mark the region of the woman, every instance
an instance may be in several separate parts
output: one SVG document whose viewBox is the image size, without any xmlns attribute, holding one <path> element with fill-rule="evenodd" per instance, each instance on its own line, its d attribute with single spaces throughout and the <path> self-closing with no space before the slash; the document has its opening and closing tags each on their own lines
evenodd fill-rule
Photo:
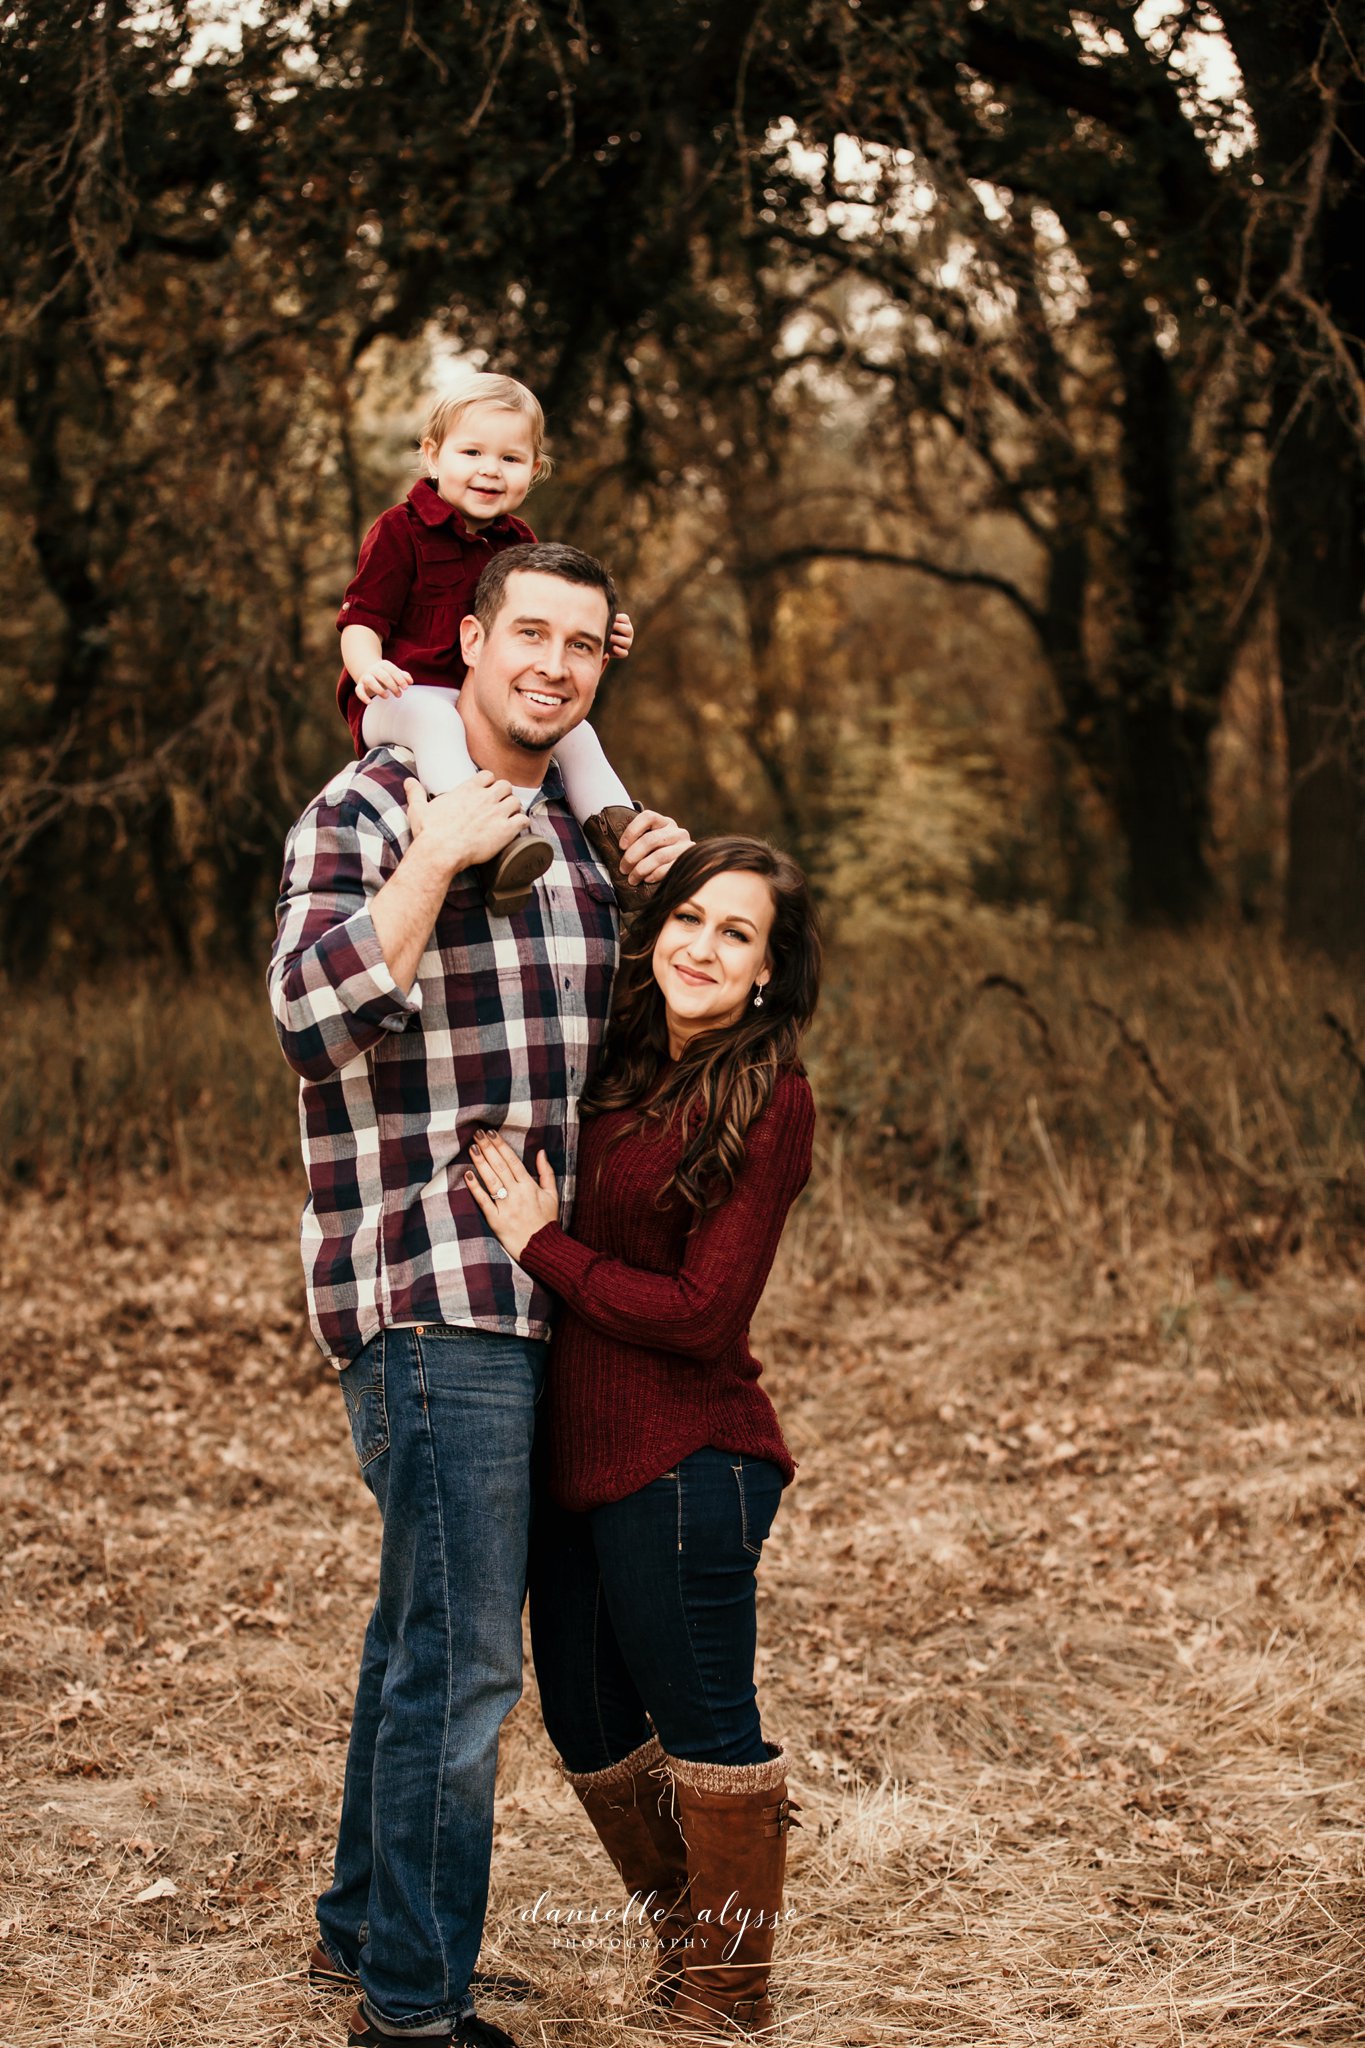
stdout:
<svg viewBox="0 0 1365 2048">
<path fill-rule="evenodd" d="M 809 1175 L 814 1109 L 797 1050 L 816 1003 L 821 955 L 815 916 L 801 870 L 758 840 L 725 836 L 685 850 L 638 917 L 624 949 L 603 1070 L 587 1098 L 572 1235 L 560 1226 L 557 1189 L 543 1152 L 534 1179 L 499 1136 L 480 1134 L 470 1184 L 490 1225 L 512 1257 L 561 1297 L 547 1382 L 543 1496 L 532 1537 L 531 1632 L 546 1726 L 601 1841 L 659 1935 L 661 2026 L 684 2035 L 771 2024 L 767 1985 L 790 1823 L 783 1750 L 763 1739 L 754 1686 L 755 1566 L 793 1464 L 746 1341 L 789 1208 Z"/>
</svg>

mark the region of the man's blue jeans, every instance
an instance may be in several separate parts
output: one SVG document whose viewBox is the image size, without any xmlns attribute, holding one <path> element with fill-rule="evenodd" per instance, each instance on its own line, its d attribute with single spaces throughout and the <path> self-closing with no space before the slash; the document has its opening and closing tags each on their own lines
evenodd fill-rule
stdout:
<svg viewBox="0 0 1365 2048">
<path fill-rule="evenodd" d="M 417 2029 L 470 2013 L 469 1980 L 477 1958 L 486 1908 L 499 1729 L 521 1691 L 521 1611 L 525 1588 L 531 1445 L 546 1348 L 543 1343 L 463 1328 L 430 1327 L 382 1332 L 340 1374 L 358 1461 L 383 1518 L 379 1597 L 366 1632 L 351 1732 L 333 1883 L 317 1904 L 321 1942 L 337 1963 L 357 1971 L 374 2018 L 394 2029 Z"/>
<path fill-rule="evenodd" d="M 530 1570 L 532 1646 L 546 1729 L 569 1771 L 594 1772 L 623 1759 L 655 1733 L 668 1755 L 732 1766 L 768 1761 L 754 1685 L 756 1633 L 755 1571 L 782 1492 L 781 1472 L 768 1461 L 708 1446 L 681 1460 L 675 1469 L 620 1500 L 578 1515 L 557 1507 L 537 1489 Z"/>
</svg>

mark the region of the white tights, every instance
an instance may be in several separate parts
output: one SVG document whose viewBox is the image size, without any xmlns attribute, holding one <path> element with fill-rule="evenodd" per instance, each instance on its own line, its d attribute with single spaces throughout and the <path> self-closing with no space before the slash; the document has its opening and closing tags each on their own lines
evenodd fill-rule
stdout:
<svg viewBox="0 0 1365 2048">
<path fill-rule="evenodd" d="M 400 697 L 377 697 L 366 706 L 362 728 L 365 745 L 397 744 L 413 750 L 417 777 L 432 796 L 442 794 L 478 773 L 469 753 L 465 729 L 458 708 L 459 690 L 413 683 Z M 632 804 L 628 793 L 609 763 L 595 731 L 585 720 L 556 744 L 553 755 L 559 765 L 569 806 L 577 819 L 583 823 L 608 806 Z"/>
</svg>

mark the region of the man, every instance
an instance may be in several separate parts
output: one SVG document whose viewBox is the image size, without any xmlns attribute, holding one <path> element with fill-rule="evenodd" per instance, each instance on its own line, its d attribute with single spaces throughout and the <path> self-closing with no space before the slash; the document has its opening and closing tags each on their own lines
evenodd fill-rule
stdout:
<svg viewBox="0 0 1365 2048">
<path fill-rule="evenodd" d="M 463 1184 L 472 1137 L 493 1126 L 530 1161 L 543 1146 L 572 1202 L 578 1105 L 603 1032 L 617 949 L 614 895 L 563 799 L 552 750 L 591 709 L 617 595 L 603 567 L 575 549 L 538 543 L 505 550 L 487 567 L 461 637 L 468 669 L 460 705 L 479 779 L 429 801 L 398 755 L 381 747 L 340 773 L 302 815 L 288 840 L 270 987 L 285 1056 L 301 1077 L 300 1121 L 310 1187 L 301 1234 L 313 1330 L 339 1371 L 358 1460 L 383 1517 L 379 1596 L 366 1633 L 350 1741 L 333 1882 L 319 1902 L 313 1980 L 359 1987 L 349 2048 L 431 2037 L 477 2048 L 512 2048 L 506 2033 L 474 2016 L 469 1990 L 486 1908 L 498 1732 L 521 1687 L 521 1638 L 533 1411 L 542 1376 L 551 1301 L 501 1250 Z M 525 825 L 525 810 L 556 849 L 524 912 L 491 920 L 472 870 L 501 851 Z M 670 820 L 641 812 L 622 838 L 629 881 L 646 884 L 665 872 L 689 837 Z"/>
</svg>

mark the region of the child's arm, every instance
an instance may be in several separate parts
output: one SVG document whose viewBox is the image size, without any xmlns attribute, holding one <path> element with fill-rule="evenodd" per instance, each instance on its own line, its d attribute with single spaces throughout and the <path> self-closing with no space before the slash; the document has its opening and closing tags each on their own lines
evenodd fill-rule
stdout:
<svg viewBox="0 0 1365 2048">
<path fill-rule="evenodd" d="M 384 640 L 391 636 L 411 590 L 416 570 L 415 547 L 403 506 L 381 513 L 363 540 L 354 575 L 346 591 L 337 619 L 344 667 L 361 702 L 368 703 L 377 696 L 399 696 L 412 681 L 408 672 L 383 659 Z"/>
<path fill-rule="evenodd" d="M 356 623 L 342 628 L 340 644 L 343 663 L 356 686 L 356 693 L 363 702 L 368 703 L 381 696 L 399 696 L 411 683 L 411 674 L 383 658 L 383 643 L 379 634 L 367 625 Z"/>
<path fill-rule="evenodd" d="M 634 627 L 628 615 L 622 611 L 616 615 L 613 621 L 609 638 L 609 653 L 613 658 L 622 659 L 629 655 L 633 643 Z"/>
</svg>

